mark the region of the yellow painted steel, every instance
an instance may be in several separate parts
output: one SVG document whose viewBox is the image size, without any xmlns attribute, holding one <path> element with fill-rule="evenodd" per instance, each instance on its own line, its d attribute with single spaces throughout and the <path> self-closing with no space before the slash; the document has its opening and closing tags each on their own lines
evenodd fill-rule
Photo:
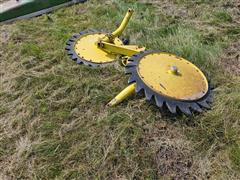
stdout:
<svg viewBox="0 0 240 180">
<path fill-rule="evenodd" d="M 120 36 L 125 29 L 134 11 L 134 10 L 129 8 L 123 20 L 120 25 L 115 31 L 110 34 L 107 34 L 103 39 L 102 37 L 102 41 L 109 42 L 113 42 L 116 37 Z"/>
<path fill-rule="evenodd" d="M 149 54 L 145 56 L 140 60 L 137 71 L 140 77 L 144 83 L 154 91 L 162 95 L 179 100 L 194 100 L 198 99 L 202 97 L 207 93 L 208 89 L 208 82 L 206 78 L 199 68 L 198 69 L 195 65 L 184 59 L 171 54 L 165 53 L 152 53 L 154 54 Z"/>
<path fill-rule="evenodd" d="M 204 74 L 195 65 L 184 59 L 168 53 L 153 53 L 145 55 L 142 59 L 139 60 L 139 64 L 137 68 L 137 72 L 142 81 L 150 88 L 157 93 L 164 96 L 179 100 L 194 100 L 199 99 L 208 93 L 208 82 Z M 123 45 L 123 42 L 118 38 L 122 33 L 126 27 L 133 13 L 133 9 L 129 9 L 118 29 L 111 34 L 97 33 L 83 35 L 77 41 L 74 48 L 76 53 L 82 58 L 94 63 L 107 63 L 116 60 L 118 55 L 124 55 L 123 66 L 128 62 L 128 58 L 135 54 L 139 53 L 141 51 L 145 50 L 145 47 L 140 47 L 133 45 Z M 136 83 L 133 83 L 120 92 L 115 98 L 108 103 L 109 106 L 113 106 L 118 104 L 135 92 Z"/>
<path fill-rule="evenodd" d="M 82 58 L 91 62 L 96 63 L 108 63 L 113 61 L 116 60 L 117 56 L 117 54 L 115 54 L 104 51 L 98 47 L 97 43 L 101 38 L 105 37 L 106 34 L 102 33 L 95 33 L 91 34 L 86 34 L 82 36 L 80 36 L 80 39 L 78 39 L 75 45 L 75 52 Z M 122 41 L 118 38 L 115 38 L 113 43 L 117 45 L 123 45 Z"/>
<path fill-rule="evenodd" d="M 131 84 L 123 90 L 112 100 L 108 103 L 108 106 L 112 106 L 116 105 L 120 103 L 125 99 L 135 92 L 136 84 L 137 83 L 132 83 L 134 84 Z"/>
<path fill-rule="evenodd" d="M 133 45 L 119 45 L 106 42 L 102 42 L 104 41 L 100 42 L 99 47 L 103 49 L 105 51 L 110 52 L 108 53 L 113 53 L 127 56 L 131 57 L 133 55 L 145 50 L 145 47 L 141 47 Z"/>
<path fill-rule="evenodd" d="M 112 37 L 113 39 L 121 35 L 122 33 L 125 29 L 134 11 L 133 9 L 128 9 L 128 10 L 121 24 L 117 30 L 116 30 L 112 33 Z"/>
</svg>

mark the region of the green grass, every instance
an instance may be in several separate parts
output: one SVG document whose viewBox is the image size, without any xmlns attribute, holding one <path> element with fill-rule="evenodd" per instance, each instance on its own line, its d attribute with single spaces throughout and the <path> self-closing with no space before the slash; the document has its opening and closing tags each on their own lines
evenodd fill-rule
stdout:
<svg viewBox="0 0 240 180">
<path fill-rule="evenodd" d="M 230 159 L 231 157 L 232 162 L 239 171 L 240 163 L 240 148 L 239 144 L 236 144 L 236 145 L 232 147 L 231 152 Z"/>
<path fill-rule="evenodd" d="M 225 49 L 240 38 L 236 13 L 227 8 L 225 1 L 197 1 L 198 7 L 194 5 L 195 1 L 183 1 L 173 0 L 168 2 L 156 3 L 130 0 L 116 1 L 118 0 L 102 1 L 92 0 L 86 3 L 60 9 L 53 13 L 28 20 L 22 20 L 10 25 L 1 25 L 0 29 L 2 33 L 7 31 L 6 35 L 1 35 L 0 48 L 1 81 L 0 92 L 0 179 L 159 179 L 170 179 L 174 177 L 178 179 L 190 179 L 195 177 L 201 179 L 239 179 L 240 106 L 240 80 L 239 75 L 223 66 L 221 58 L 225 53 Z M 124 69 L 118 63 L 103 68 L 97 69 L 77 65 L 71 61 L 64 50 L 66 41 L 73 33 L 82 31 L 89 28 L 110 31 L 116 28 L 128 7 L 135 8 L 135 13 L 124 34 L 129 37 L 132 44 L 143 45 L 150 49 L 157 49 L 179 55 L 194 63 L 207 73 L 209 78 L 214 86 L 214 102 L 211 110 L 189 117 L 182 115 L 174 115 L 147 102 L 142 95 L 138 94 L 132 96 L 121 104 L 112 108 L 106 107 L 107 103 L 121 90 L 127 85 L 127 78 L 124 74 Z"/>
</svg>

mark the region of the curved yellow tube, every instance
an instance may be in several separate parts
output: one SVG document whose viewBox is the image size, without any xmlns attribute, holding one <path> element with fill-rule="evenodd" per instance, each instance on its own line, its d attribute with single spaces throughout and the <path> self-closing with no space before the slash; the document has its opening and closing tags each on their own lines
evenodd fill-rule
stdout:
<svg viewBox="0 0 240 180">
<path fill-rule="evenodd" d="M 116 37 L 120 36 L 125 29 L 134 11 L 134 10 L 129 8 L 121 24 L 112 34 L 112 39 L 116 38 Z"/>
<path fill-rule="evenodd" d="M 106 42 L 113 42 L 116 37 L 120 36 L 125 29 L 134 11 L 134 10 L 129 8 L 123 20 L 120 25 L 115 31 L 110 34 L 109 34 L 102 39 L 101 40 L 101 41 Z"/>
</svg>

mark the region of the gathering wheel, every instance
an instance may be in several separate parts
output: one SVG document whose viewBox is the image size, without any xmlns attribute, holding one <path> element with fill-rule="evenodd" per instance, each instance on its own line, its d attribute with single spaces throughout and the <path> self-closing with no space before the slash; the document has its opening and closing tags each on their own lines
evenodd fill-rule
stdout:
<svg viewBox="0 0 240 180">
<path fill-rule="evenodd" d="M 201 112 L 203 108 L 209 108 L 209 104 L 207 104 L 211 102 L 211 95 L 212 93 L 207 79 L 201 70 L 193 64 L 185 59 L 172 54 L 166 53 L 160 51 L 156 51 L 148 50 L 132 56 L 128 61 L 129 62 L 126 66 L 126 73 L 130 74 L 129 83 L 136 83 L 136 92 L 143 90 L 147 100 L 151 100 L 153 98 L 155 101 L 157 106 L 162 107 L 164 104 L 171 111 L 169 112 L 175 113 L 179 110 L 186 114 L 191 114 L 191 110 Z"/>
<path fill-rule="evenodd" d="M 106 36 L 107 33 L 99 32 L 95 30 L 87 30 L 89 31 L 84 31 L 77 34 L 75 34 L 67 41 L 65 50 L 66 49 L 68 53 L 72 60 L 76 61 L 77 64 L 82 64 L 90 66 L 95 67 L 114 62 L 118 57 L 118 55 L 114 54 L 104 51 L 98 47 L 97 42 L 101 39 Z M 116 37 L 113 43 L 117 45 L 123 45 L 123 43 L 121 39 Z"/>
</svg>

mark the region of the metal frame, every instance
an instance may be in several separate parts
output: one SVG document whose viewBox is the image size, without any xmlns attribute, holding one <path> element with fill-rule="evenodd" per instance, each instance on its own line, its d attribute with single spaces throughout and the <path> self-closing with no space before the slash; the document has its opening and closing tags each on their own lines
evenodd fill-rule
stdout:
<svg viewBox="0 0 240 180">
<path fill-rule="evenodd" d="M 62 3 L 57 0 L 46 0 L 45 2 L 42 0 L 27 0 L 29 1 L 23 0 L 16 1 L 10 0 L 14 2 L 7 2 L 0 4 L 1 9 L 0 12 L 0 23 L 8 23 L 21 19 L 26 19 L 44 14 L 66 6 L 69 6 L 73 4 L 86 2 L 88 0 L 62 0 Z M 6 6 L 9 3 L 11 3 L 11 7 Z M 49 1 L 53 3 L 51 3 L 47 2 Z M 35 13 L 34 10 L 37 9 Z M 36 8 L 31 8 L 34 7 Z"/>
</svg>

